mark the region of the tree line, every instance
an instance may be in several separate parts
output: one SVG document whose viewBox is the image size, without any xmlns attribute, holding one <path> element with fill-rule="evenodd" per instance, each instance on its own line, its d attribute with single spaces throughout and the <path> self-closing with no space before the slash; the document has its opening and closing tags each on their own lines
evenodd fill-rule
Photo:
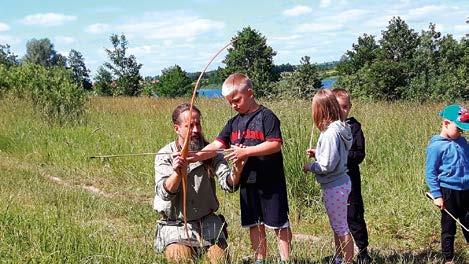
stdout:
<svg viewBox="0 0 469 264">
<path fill-rule="evenodd" d="M 247 74 L 254 83 L 256 96 L 274 98 L 287 97 L 310 99 L 313 93 L 322 87 L 321 79 L 335 75 L 339 77 L 336 85 L 349 89 L 353 96 L 374 100 L 467 100 L 469 96 L 468 74 L 469 64 L 469 41 L 466 37 L 457 42 L 450 34 L 444 36 L 431 24 L 419 34 L 412 29 L 399 17 L 394 17 L 383 32 L 378 42 L 373 35 L 364 34 L 352 45 L 352 49 L 345 52 L 340 61 L 322 64 L 313 64 L 309 56 L 303 56 L 298 65 L 283 64 L 275 66 L 273 59 L 277 52 L 267 45 L 266 38 L 258 31 L 250 27 L 245 27 L 232 38 L 233 43 L 223 61 L 224 67 L 208 72 L 202 80 L 202 86 L 213 87 L 220 87 L 224 79 L 233 72 L 241 72 Z M 12 52 L 8 44 L 0 45 L 0 95 L 10 93 L 23 98 L 30 98 L 44 115 L 53 119 L 64 120 L 79 116 L 89 94 L 109 96 L 132 96 L 149 95 L 165 97 L 187 96 L 191 91 L 200 72 L 187 73 L 178 65 L 171 66 L 162 70 L 161 75 L 142 77 L 140 71 L 142 66 L 134 55 L 128 54 L 128 42 L 125 35 L 110 35 L 111 47 L 105 49 L 108 59 L 98 68 L 93 84 L 81 53 L 72 49 L 67 56 L 57 53 L 49 39 L 32 39 L 27 42 L 25 56 L 20 59 Z"/>
<path fill-rule="evenodd" d="M 232 47 L 228 49 L 228 53 L 223 61 L 225 67 L 208 72 L 202 80 L 202 87 L 220 87 L 224 79 L 233 72 L 242 72 L 250 76 L 254 83 L 257 96 L 264 97 L 271 97 L 285 94 L 305 98 L 312 95 L 315 89 L 321 88 L 320 77 L 316 65 L 312 64 L 309 57 L 302 58 L 300 66 L 293 66 L 288 64 L 280 65 L 274 65 L 273 58 L 277 53 L 266 43 L 266 38 L 260 33 L 250 27 L 245 27 L 232 38 L 233 43 Z M 189 95 L 200 72 L 190 73 L 185 72 L 178 64 L 162 70 L 161 75 L 142 79 L 138 74 L 141 64 L 136 63 L 134 56 L 125 57 L 128 44 L 124 35 L 119 36 L 114 35 L 110 38 L 114 48 L 106 51 L 112 63 L 106 63 L 99 68 L 95 81 L 95 91 L 101 95 L 138 95 L 142 94 L 166 97 L 177 97 Z M 132 74 L 127 75 L 120 69 L 125 69 L 127 65 L 133 65 L 127 67 Z M 294 85 L 296 89 L 286 89 L 290 85 Z M 135 84 L 131 87 L 129 83 Z M 129 82 L 129 78 L 134 80 Z"/>
<path fill-rule="evenodd" d="M 338 78 L 337 85 L 348 88 L 353 96 L 375 100 L 411 100 L 415 101 L 438 100 L 452 101 L 469 99 L 469 39 L 464 38 L 460 41 L 455 40 L 451 34 L 443 35 L 437 31 L 434 24 L 430 24 L 427 30 L 417 33 L 411 28 L 399 17 L 394 17 L 389 23 L 386 29 L 381 34 L 381 38 L 378 42 L 373 35 L 364 34 L 358 38 L 357 43 L 353 44 L 352 49 L 347 51 L 341 59 L 337 67 Z"/>
</svg>

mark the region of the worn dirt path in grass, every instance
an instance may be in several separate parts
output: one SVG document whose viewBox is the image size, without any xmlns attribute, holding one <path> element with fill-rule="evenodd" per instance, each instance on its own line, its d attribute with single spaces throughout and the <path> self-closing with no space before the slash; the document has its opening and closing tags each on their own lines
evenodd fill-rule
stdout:
<svg viewBox="0 0 469 264">
<path fill-rule="evenodd" d="M 109 193 L 104 191 L 98 187 L 93 184 L 88 182 L 72 181 L 68 181 L 64 180 L 58 176 L 59 172 L 54 172 L 53 168 L 46 165 L 40 166 L 42 165 L 22 161 L 16 158 L 2 155 L 0 155 L 0 168 L 5 169 L 9 169 L 14 168 L 16 169 L 28 171 L 39 175 L 45 179 L 61 186 L 73 189 L 81 189 L 92 194 L 112 199 L 122 199 L 141 204 L 151 204 L 152 198 L 145 196 L 141 196 L 129 195 L 117 193 Z"/>
</svg>

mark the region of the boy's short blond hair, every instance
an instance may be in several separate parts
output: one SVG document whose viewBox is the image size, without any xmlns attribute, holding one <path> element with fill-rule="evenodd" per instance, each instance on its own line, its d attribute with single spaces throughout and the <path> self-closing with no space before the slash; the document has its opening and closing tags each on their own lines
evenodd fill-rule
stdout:
<svg viewBox="0 0 469 264">
<path fill-rule="evenodd" d="M 245 91 L 249 89 L 252 89 L 252 83 L 250 79 L 245 75 L 241 73 L 232 73 L 224 82 L 222 88 L 222 95 L 225 97 L 235 92 L 236 91 Z"/>
</svg>

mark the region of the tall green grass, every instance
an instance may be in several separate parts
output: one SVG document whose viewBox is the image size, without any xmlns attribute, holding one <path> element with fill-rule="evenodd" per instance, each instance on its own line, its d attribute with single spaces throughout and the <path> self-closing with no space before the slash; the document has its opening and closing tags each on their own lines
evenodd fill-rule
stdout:
<svg viewBox="0 0 469 264">
<path fill-rule="evenodd" d="M 0 263 L 163 263 L 163 257 L 153 252 L 152 246 L 157 216 L 150 205 L 154 192 L 153 157 L 89 159 L 93 155 L 147 152 L 156 151 L 175 138 L 170 120 L 171 110 L 184 99 L 134 98 L 93 98 L 87 107 L 86 121 L 81 125 L 58 127 L 43 123 L 29 103 L 6 97 L 0 103 Z M 439 263 L 439 213 L 422 194 L 426 189 L 424 178 L 425 147 L 431 135 L 438 133 L 440 121 L 437 114 L 444 104 L 376 103 L 354 102 L 352 113 L 362 124 L 366 139 L 367 156 L 361 167 L 363 192 L 372 254 L 378 263 Z M 332 234 L 321 202 L 319 186 L 315 183 L 313 175 L 302 173 L 302 166 L 307 160 L 304 152 L 308 147 L 311 131 L 310 103 L 305 101 L 286 100 L 261 102 L 277 114 L 282 123 L 284 163 L 287 177 L 293 233 L 308 235 L 305 239 L 296 238 L 293 243 L 293 258 L 299 262 L 320 262 L 333 253 Z M 230 248 L 233 262 L 241 262 L 251 255 L 247 229 L 239 232 L 240 218 L 238 194 L 220 193 L 221 211 L 229 220 Z M 223 100 L 198 99 L 197 104 L 203 114 L 203 126 L 205 135 L 209 141 L 215 137 L 229 118 L 235 114 Z M 456 245 L 458 260 L 462 263 L 469 261 L 469 253 L 459 230 Z M 275 238 L 269 233 L 269 250 L 272 262 L 277 258 Z M 314 136 L 315 143 L 319 133 L 316 129 Z"/>
</svg>

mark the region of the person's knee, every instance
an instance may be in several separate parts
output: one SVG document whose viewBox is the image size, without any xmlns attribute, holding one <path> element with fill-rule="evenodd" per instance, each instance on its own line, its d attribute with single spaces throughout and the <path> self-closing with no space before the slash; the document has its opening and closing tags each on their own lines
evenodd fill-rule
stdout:
<svg viewBox="0 0 469 264">
<path fill-rule="evenodd" d="M 171 263 L 188 263 L 191 261 L 192 257 L 192 252 L 191 248 L 185 245 L 177 244 L 171 244 L 166 247 L 165 252 L 165 256 L 167 260 Z"/>
<path fill-rule="evenodd" d="M 223 247 L 217 244 L 210 246 L 207 251 L 207 256 L 211 264 L 219 263 L 226 263 L 228 259 L 228 254 L 226 248 L 227 247 Z"/>
<path fill-rule="evenodd" d="M 276 236 L 281 240 L 286 241 L 291 241 L 292 237 L 292 235 L 290 227 L 286 227 L 286 228 L 275 229 Z"/>
</svg>

